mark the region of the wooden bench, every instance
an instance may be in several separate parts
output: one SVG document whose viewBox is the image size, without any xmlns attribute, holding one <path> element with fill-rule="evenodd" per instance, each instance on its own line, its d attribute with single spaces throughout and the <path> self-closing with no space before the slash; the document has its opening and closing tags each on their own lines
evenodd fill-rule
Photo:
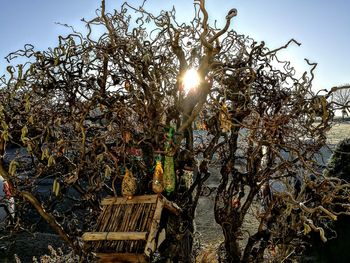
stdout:
<svg viewBox="0 0 350 263">
<path fill-rule="evenodd" d="M 164 208 L 177 215 L 182 211 L 175 203 L 168 201 L 163 195 L 143 195 L 141 196 L 135 196 L 131 199 L 120 197 L 108 197 L 102 200 L 101 204 L 103 208 L 96 224 L 96 231 L 84 233 L 82 237 L 83 241 L 90 245 L 99 262 L 147 262 L 159 245 L 165 238 L 165 236 L 159 236 L 160 231 L 159 227 L 163 208 Z"/>
</svg>

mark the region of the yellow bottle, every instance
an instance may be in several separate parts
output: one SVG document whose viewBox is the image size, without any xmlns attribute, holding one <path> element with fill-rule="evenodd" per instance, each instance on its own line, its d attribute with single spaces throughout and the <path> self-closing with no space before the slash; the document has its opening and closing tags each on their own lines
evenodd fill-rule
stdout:
<svg viewBox="0 0 350 263">
<path fill-rule="evenodd" d="M 160 160 L 157 160 L 156 163 L 155 171 L 154 171 L 152 183 L 152 190 L 156 193 L 158 194 L 163 192 L 164 188 L 163 183 L 163 169 Z"/>
</svg>

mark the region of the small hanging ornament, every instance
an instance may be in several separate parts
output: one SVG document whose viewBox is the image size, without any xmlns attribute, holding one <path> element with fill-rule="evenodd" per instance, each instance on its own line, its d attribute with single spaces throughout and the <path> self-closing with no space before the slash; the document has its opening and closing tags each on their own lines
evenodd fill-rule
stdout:
<svg viewBox="0 0 350 263">
<path fill-rule="evenodd" d="M 221 110 L 219 114 L 220 127 L 224 133 L 230 131 L 232 124 L 232 122 L 230 120 L 230 115 L 228 111 L 228 109 L 226 104 L 225 102 L 222 106 Z"/>
<path fill-rule="evenodd" d="M 136 193 L 136 181 L 131 171 L 130 171 L 126 168 L 125 174 L 123 179 L 122 182 L 122 195 L 128 199 L 132 199 L 134 194 Z"/>
<path fill-rule="evenodd" d="M 131 91 L 131 84 L 129 80 L 127 79 L 124 84 L 124 87 L 126 91 Z"/>
<path fill-rule="evenodd" d="M 232 197 L 231 202 L 231 204 L 232 208 L 236 208 L 240 207 L 241 204 L 239 199 L 234 197 Z"/>
<path fill-rule="evenodd" d="M 123 132 L 123 139 L 126 144 L 129 143 L 132 137 L 131 133 L 129 132 L 131 131 L 126 130 L 124 131 Z"/>
<path fill-rule="evenodd" d="M 163 170 L 162 165 L 160 160 L 157 160 L 156 163 L 155 171 L 154 171 L 152 183 L 152 190 L 156 193 L 158 194 L 163 192 L 164 188 L 163 183 Z"/>
<path fill-rule="evenodd" d="M 135 147 L 133 146 L 127 149 L 126 150 L 129 155 L 136 160 L 141 161 L 143 157 L 143 153 L 141 148 Z"/>
</svg>

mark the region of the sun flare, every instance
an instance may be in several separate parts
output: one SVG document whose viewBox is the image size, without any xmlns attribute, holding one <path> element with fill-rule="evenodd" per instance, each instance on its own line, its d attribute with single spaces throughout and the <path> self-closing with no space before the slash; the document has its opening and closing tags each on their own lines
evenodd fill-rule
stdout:
<svg viewBox="0 0 350 263">
<path fill-rule="evenodd" d="M 192 90 L 198 87 L 198 86 L 200 82 L 200 78 L 198 73 L 195 69 L 191 68 L 192 69 L 187 70 L 183 78 L 183 86 L 185 94 L 187 94 Z"/>
</svg>

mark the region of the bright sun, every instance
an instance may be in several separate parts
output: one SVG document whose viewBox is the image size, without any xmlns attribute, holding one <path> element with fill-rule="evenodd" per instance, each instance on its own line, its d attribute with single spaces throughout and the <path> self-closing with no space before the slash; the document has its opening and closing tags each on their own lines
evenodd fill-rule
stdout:
<svg viewBox="0 0 350 263">
<path fill-rule="evenodd" d="M 190 90 L 194 89 L 198 86 L 200 82 L 200 78 L 197 71 L 195 69 L 191 68 L 192 69 L 187 70 L 183 78 L 183 85 L 185 94 L 188 94 Z"/>
</svg>

